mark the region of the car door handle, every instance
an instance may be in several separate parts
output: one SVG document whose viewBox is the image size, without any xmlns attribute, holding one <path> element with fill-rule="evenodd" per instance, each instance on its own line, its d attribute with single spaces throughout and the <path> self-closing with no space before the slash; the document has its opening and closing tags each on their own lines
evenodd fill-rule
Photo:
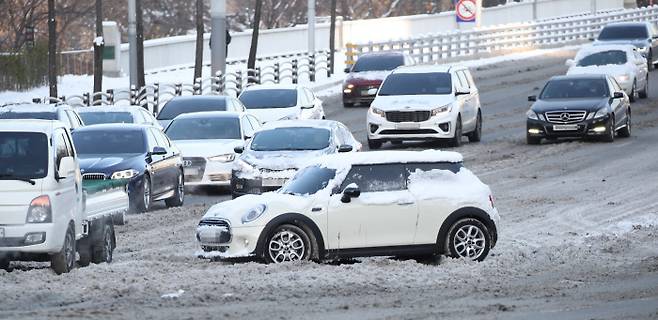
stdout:
<svg viewBox="0 0 658 320">
<path fill-rule="evenodd" d="M 318 212 L 322 211 L 322 208 L 319 207 L 315 207 L 310 210 L 313 212 Z"/>
<path fill-rule="evenodd" d="M 415 202 L 399 201 L 401 202 L 397 202 L 397 205 L 403 206 L 415 204 Z"/>
</svg>

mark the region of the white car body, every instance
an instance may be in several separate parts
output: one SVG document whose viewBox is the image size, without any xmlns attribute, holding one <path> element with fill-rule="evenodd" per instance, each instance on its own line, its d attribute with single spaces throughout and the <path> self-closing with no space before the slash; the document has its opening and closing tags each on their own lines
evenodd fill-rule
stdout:
<svg viewBox="0 0 658 320">
<path fill-rule="evenodd" d="M 309 89 L 300 85 L 278 84 L 264 84 L 262 85 L 254 85 L 245 89 L 238 99 L 242 98 L 245 93 L 253 93 L 257 91 L 278 90 L 293 90 L 297 91 L 297 100 L 296 105 L 289 107 L 257 108 L 251 108 L 245 104 L 248 113 L 253 115 L 264 123 L 272 121 L 281 120 L 312 119 L 324 119 L 325 115 L 322 101 L 316 97 L 314 93 Z"/>
<path fill-rule="evenodd" d="M 445 94 L 399 95 L 381 95 L 379 91 L 367 114 L 367 129 L 369 142 L 379 144 L 386 141 L 449 139 L 455 137 L 457 120 L 461 119 L 462 134 L 473 132 L 481 128 L 481 108 L 478 90 L 469 71 L 466 67 L 444 65 L 446 66 L 410 66 L 396 68 L 384 81 L 380 89 L 386 85 L 386 81 L 394 74 L 411 74 L 450 73 L 452 83 L 452 92 Z M 402 116 L 398 119 L 393 119 L 388 116 L 392 112 Z"/>
<path fill-rule="evenodd" d="M 461 166 L 462 157 L 459 153 L 429 150 L 421 152 L 407 151 L 388 151 L 353 153 L 330 155 L 310 161 L 305 169 L 316 167 L 334 169 L 336 175 L 314 194 L 287 194 L 285 188 L 295 180 L 288 182 L 280 192 L 272 192 L 259 195 L 247 195 L 234 200 L 220 203 L 210 208 L 197 227 L 197 238 L 202 248 L 210 254 L 228 258 L 248 256 L 263 256 L 264 243 L 269 231 L 279 225 L 302 221 L 304 230 L 312 230 L 320 248 L 319 258 L 346 255 L 392 255 L 396 252 L 403 252 L 411 246 L 432 253 L 442 253 L 441 237 L 455 220 L 471 213 L 492 229 L 491 246 L 495 245 L 497 235 L 495 230 L 500 218 L 497 210 L 494 206 L 490 189 L 468 170 Z M 408 181 L 400 189 L 383 191 L 368 191 L 367 188 L 376 188 L 378 181 L 362 181 L 362 193 L 347 202 L 342 200 L 344 190 L 357 184 L 350 182 L 351 177 L 360 177 L 359 168 L 367 170 L 378 165 L 390 165 L 402 172 L 415 166 L 434 165 L 448 169 L 408 172 Z M 249 221 L 244 221 L 252 211 L 262 209 L 261 213 Z"/>
<path fill-rule="evenodd" d="M 648 68 L 646 59 L 639 53 L 633 45 L 594 45 L 581 48 L 576 55 L 575 60 L 567 60 L 566 64 L 570 67 L 566 75 L 583 74 L 599 74 L 612 76 L 625 91 L 629 97 L 634 97 L 638 91 L 647 90 L 648 84 Z M 619 65 L 615 64 L 588 66 L 578 66 L 579 62 L 583 59 L 591 55 L 610 51 L 621 51 L 625 53 L 627 62 Z"/>
</svg>

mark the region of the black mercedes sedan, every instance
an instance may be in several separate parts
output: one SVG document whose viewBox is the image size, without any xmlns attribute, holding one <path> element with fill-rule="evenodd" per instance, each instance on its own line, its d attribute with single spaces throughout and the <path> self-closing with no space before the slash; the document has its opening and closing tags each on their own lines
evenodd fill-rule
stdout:
<svg viewBox="0 0 658 320">
<path fill-rule="evenodd" d="M 132 212 L 145 212 L 150 209 L 154 201 L 164 200 L 168 207 L 181 206 L 184 200 L 184 183 L 183 162 L 180 152 L 158 128 L 153 126 L 134 124 L 102 124 L 81 128 L 73 133 L 74 145 L 78 153 L 81 171 L 83 176 L 83 183 L 87 180 L 128 180 L 127 188 Z"/>
<path fill-rule="evenodd" d="M 631 134 L 631 111 L 629 98 L 613 77 L 606 75 L 570 75 L 553 77 L 545 86 L 539 96 L 529 96 L 528 100 L 534 102 L 527 114 L 527 144 L 539 144 L 543 138 L 553 140 L 560 138 L 594 138 L 609 142 L 614 141 L 616 135 L 628 138 Z"/>
</svg>

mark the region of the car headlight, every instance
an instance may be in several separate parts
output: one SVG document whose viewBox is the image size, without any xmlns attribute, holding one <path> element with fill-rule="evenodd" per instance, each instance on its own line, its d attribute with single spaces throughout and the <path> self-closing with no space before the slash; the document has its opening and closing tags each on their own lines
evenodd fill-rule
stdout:
<svg viewBox="0 0 658 320">
<path fill-rule="evenodd" d="M 125 179 L 129 179 L 134 177 L 138 175 L 140 173 L 136 170 L 130 169 L 126 170 L 114 172 L 111 176 L 111 179 L 115 180 Z"/>
<path fill-rule="evenodd" d="M 50 201 L 48 195 L 42 195 L 32 200 L 29 207 L 26 219 L 26 223 L 50 223 L 52 220 L 52 213 Z"/>
<path fill-rule="evenodd" d="M 354 88 L 354 84 L 350 84 L 352 83 L 346 85 L 347 90 L 348 89 L 353 89 Z"/>
<path fill-rule="evenodd" d="M 443 106 L 431 110 L 431 116 L 433 117 L 443 113 L 450 112 L 452 109 L 452 104 L 448 104 L 448 105 Z"/>
<path fill-rule="evenodd" d="M 532 110 L 528 110 L 526 114 L 528 119 L 537 120 L 539 120 L 537 113 Z"/>
<path fill-rule="evenodd" d="M 648 51 L 648 47 L 638 47 L 637 50 L 638 52 L 643 53 L 647 53 Z"/>
<path fill-rule="evenodd" d="M 373 107 L 371 107 L 370 110 L 370 112 L 376 115 L 383 117 L 385 117 L 385 112 L 380 109 Z"/>
<path fill-rule="evenodd" d="M 226 154 L 209 157 L 208 156 L 208 161 L 213 162 L 230 162 L 234 160 L 235 158 L 235 154 L 233 153 L 229 154 Z"/>
<path fill-rule="evenodd" d="M 600 109 L 595 113 L 594 117 L 595 119 L 604 117 L 608 115 L 608 111 L 607 107 L 605 107 Z"/>
<path fill-rule="evenodd" d="M 630 80 L 630 75 L 626 74 L 622 75 L 620 75 L 615 77 L 618 82 L 626 82 Z"/>
<path fill-rule="evenodd" d="M 243 215 L 241 220 L 243 224 L 245 224 L 253 221 L 260 217 L 265 211 L 267 206 L 263 204 L 259 204 L 251 209 L 244 215 Z"/>
<path fill-rule="evenodd" d="M 238 160 L 234 162 L 233 170 L 236 171 L 243 173 L 250 174 L 259 173 L 259 171 L 253 166 L 247 162 L 241 159 L 238 159 Z"/>
</svg>

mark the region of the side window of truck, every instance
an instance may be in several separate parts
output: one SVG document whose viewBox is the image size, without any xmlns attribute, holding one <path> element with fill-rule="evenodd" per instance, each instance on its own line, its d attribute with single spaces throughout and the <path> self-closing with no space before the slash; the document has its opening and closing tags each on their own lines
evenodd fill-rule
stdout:
<svg viewBox="0 0 658 320">
<path fill-rule="evenodd" d="M 54 134 L 55 161 L 55 170 L 57 170 L 58 169 L 62 158 L 68 156 L 68 151 L 65 140 L 63 132 L 61 130 L 57 130 Z"/>
</svg>

